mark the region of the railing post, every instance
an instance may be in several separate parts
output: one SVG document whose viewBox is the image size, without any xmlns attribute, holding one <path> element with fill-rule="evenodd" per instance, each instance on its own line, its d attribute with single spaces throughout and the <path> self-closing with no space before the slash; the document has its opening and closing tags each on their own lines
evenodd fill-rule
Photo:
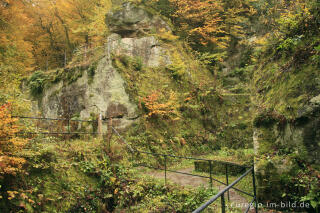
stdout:
<svg viewBox="0 0 320 213">
<path fill-rule="evenodd" d="M 68 118 L 68 133 L 70 137 L 70 118 Z"/>
<path fill-rule="evenodd" d="M 67 53 L 65 48 L 64 55 L 64 67 L 66 67 L 67 63 Z"/>
<path fill-rule="evenodd" d="M 226 212 L 225 205 L 225 201 L 224 192 L 221 196 L 221 207 L 222 213 L 225 213 Z"/>
<path fill-rule="evenodd" d="M 165 186 L 166 184 L 167 180 L 166 182 L 167 176 L 167 156 L 164 156 L 165 160 Z"/>
<path fill-rule="evenodd" d="M 253 177 L 252 181 L 253 185 L 253 190 L 255 202 L 255 209 L 256 213 L 258 213 L 258 203 L 256 191 L 255 175 L 254 167 L 254 163 L 253 162 L 252 171 L 252 179 Z"/>
<path fill-rule="evenodd" d="M 100 113 L 98 117 L 98 130 L 97 128 L 98 132 L 98 137 L 99 139 L 103 139 L 103 135 L 101 134 L 103 134 L 102 125 L 102 114 Z M 112 124 L 112 119 L 111 121 L 111 126 Z"/>
<path fill-rule="evenodd" d="M 227 187 L 229 185 L 228 174 L 228 164 L 224 164 L 226 165 L 226 181 Z M 230 198 L 229 189 L 227 193 L 228 197 L 228 201 L 230 201 Z"/>
<path fill-rule="evenodd" d="M 210 176 L 210 185 L 212 189 L 213 180 L 212 182 L 212 162 L 213 161 L 209 160 L 209 164 Z"/>
<path fill-rule="evenodd" d="M 70 117 L 69 115 L 67 122 L 67 131 L 68 133 L 66 137 L 69 142 L 70 138 Z"/>
<path fill-rule="evenodd" d="M 111 142 L 113 130 L 112 128 L 114 127 L 112 127 L 113 123 L 112 125 L 113 121 L 112 118 L 109 118 L 109 120 L 107 124 L 108 125 L 107 128 L 108 133 L 107 134 L 107 142 L 106 146 L 109 153 L 111 150 Z M 99 129 L 99 134 L 101 134 L 102 137 L 102 134 L 102 119 L 100 119 L 98 123 L 98 126 L 101 126 L 97 128 Z M 103 137 L 100 138 L 104 139 L 103 138 Z"/>
</svg>

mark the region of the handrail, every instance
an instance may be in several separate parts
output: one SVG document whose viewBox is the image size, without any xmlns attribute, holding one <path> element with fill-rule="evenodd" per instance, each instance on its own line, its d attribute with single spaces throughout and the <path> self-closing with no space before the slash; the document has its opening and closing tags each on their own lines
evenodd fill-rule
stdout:
<svg viewBox="0 0 320 213">
<path fill-rule="evenodd" d="M 190 157 L 178 156 L 168 154 L 154 153 L 153 153 L 142 151 L 137 150 L 137 152 L 158 156 L 164 156 L 176 158 L 192 160 L 206 161 L 210 161 L 225 164 L 236 166 L 243 168 L 250 168 L 250 166 L 248 166 L 237 164 L 235 163 L 222 161 L 216 160 L 205 159 L 199 158 Z"/>
<path fill-rule="evenodd" d="M 224 193 L 231 189 L 231 188 L 241 180 L 253 170 L 253 167 L 252 167 L 248 170 L 242 175 L 232 183 L 228 186 L 222 190 L 216 195 L 208 201 L 201 206 L 192 212 L 195 213 L 199 213 L 201 212 L 211 204 L 215 201 L 221 196 L 225 194 Z"/>
<path fill-rule="evenodd" d="M 187 175 L 196 176 L 204 178 L 209 178 L 210 180 L 210 182 L 215 181 L 223 185 L 228 186 L 228 183 L 227 184 L 223 182 L 212 177 L 210 171 L 210 177 L 203 176 L 187 173 L 182 173 L 178 171 L 176 171 L 165 169 L 153 167 L 146 165 L 141 165 L 141 166 L 159 170 L 165 170 L 165 172 L 169 171 L 170 172 L 183 174 Z M 225 163 L 227 162 L 219 161 L 204 159 L 188 157 L 177 156 L 164 154 L 154 153 L 147 152 L 136 150 L 136 152 L 141 153 L 157 156 L 172 157 L 187 159 L 196 160 L 208 161 L 214 162 Z M 254 195 L 239 189 L 235 187 L 232 187 L 232 189 L 252 197 L 254 197 Z M 253 167 L 244 166 L 246 167 L 236 164 L 228 163 L 225 165 L 234 165 L 239 166 L 245 168 L 251 168 Z M 228 178 L 227 177 L 227 182 L 228 182 Z"/>
<path fill-rule="evenodd" d="M 111 126 L 112 130 L 117 134 L 126 145 L 130 150 L 132 153 L 136 151 L 125 141 L 125 140 L 113 126 Z"/>
<path fill-rule="evenodd" d="M 132 153 L 141 153 L 156 156 L 160 156 L 164 157 L 165 161 L 164 169 L 141 164 L 141 166 L 147 167 L 155 169 L 164 170 L 165 172 L 165 183 L 166 181 L 167 171 L 176 173 L 210 179 L 210 183 L 212 188 L 212 182 L 213 180 L 227 186 L 227 187 L 222 190 L 216 195 L 197 209 L 192 212 L 197 213 L 202 211 L 215 201 L 221 196 L 221 204 L 222 212 L 225 213 L 225 204 L 224 193 L 228 192 L 228 197 L 230 201 L 229 194 L 229 190 L 233 189 L 240 192 L 245 194 L 253 198 L 248 207 L 246 213 L 250 210 L 251 205 L 255 202 L 256 204 L 255 209 L 257 213 L 258 213 L 258 209 L 256 192 L 255 177 L 254 170 L 254 166 L 250 166 L 242 165 L 230 162 L 226 162 L 217 160 L 212 160 L 192 157 L 178 156 L 167 154 L 154 153 L 150 152 L 140 151 L 131 147 L 115 128 L 111 126 L 112 131 L 116 133 L 118 136 L 126 145 Z M 167 157 L 173 158 L 177 158 L 190 160 L 194 160 L 205 161 L 209 162 L 210 168 L 210 177 L 199 175 L 193 174 L 167 169 Z M 49 134 L 47 135 L 54 134 L 100 134 L 102 133 L 97 133 L 91 132 L 93 133 L 81 132 L 70 132 L 70 121 L 81 122 L 99 122 L 95 120 L 78 120 L 59 118 L 41 118 L 37 117 L 17 116 L 11 116 L 14 118 L 28 119 L 45 120 L 57 120 L 68 121 L 68 132 L 19 132 L 16 134 Z M 212 162 L 215 162 L 223 164 L 226 166 L 226 184 L 212 177 Z M 254 195 L 234 187 L 237 183 L 250 173 L 252 171 L 252 175 L 253 181 L 252 179 L 253 189 Z M 236 166 L 240 167 L 244 169 L 250 168 L 232 183 L 228 186 L 228 165 Z"/>
<path fill-rule="evenodd" d="M 47 120 L 62 121 L 68 121 L 83 122 L 98 122 L 95 120 L 85 120 L 71 119 L 73 118 L 68 119 L 64 118 L 50 118 L 36 117 L 20 116 L 12 116 L 12 118 L 30 119 L 39 120 Z"/>
<path fill-rule="evenodd" d="M 35 134 L 42 135 L 40 134 L 45 135 L 59 135 L 59 134 L 63 135 L 70 134 L 74 135 L 78 134 L 81 135 L 79 134 L 86 135 L 100 135 L 100 133 L 96 133 L 94 132 L 90 133 L 86 132 L 18 132 L 15 134 L 20 135 L 28 135 L 26 134 L 33 135 L 37 135 Z"/>
<path fill-rule="evenodd" d="M 193 174 L 182 172 L 172 170 L 166 169 L 166 171 L 172 172 L 175 173 L 187 175 L 192 176 L 204 178 L 210 179 L 210 177 L 199 175 Z M 160 168 L 147 165 L 143 164 L 137 164 L 135 165 L 140 166 L 150 168 L 157 170 L 165 170 L 165 169 Z"/>
</svg>

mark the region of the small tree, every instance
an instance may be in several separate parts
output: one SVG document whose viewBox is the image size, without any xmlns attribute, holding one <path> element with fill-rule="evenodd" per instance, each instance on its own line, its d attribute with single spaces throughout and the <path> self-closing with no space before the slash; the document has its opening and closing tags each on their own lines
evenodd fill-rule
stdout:
<svg viewBox="0 0 320 213">
<path fill-rule="evenodd" d="M 154 91 L 148 96 L 142 99 L 145 104 L 146 109 L 147 107 L 148 113 L 146 116 L 148 118 L 152 118 L 159 117 L 165 119 L 175 120 L 179 120 L 180 114 L 179 110 L 178 110 L 180 106 L 175 93 L 172 91 L 170 92 L 169 97 L 166 97 L 162 94 L 157 91 Z"/>
<path fill-rule="evenodd" d="M 23 148 L 27 141 L 26 139 L 19 138 L 15 135 L 18 131 L 18 127 L 16 124 L 16 119 L 12 118 L 11 111 L 11 103 L 0 106 L 0 178 L 2 178 L 6 175 L 15 175 L 22 171 L 23 164 L 26 162 L 22 157 L 17 157 L 17 153 Z"/>
</svg>

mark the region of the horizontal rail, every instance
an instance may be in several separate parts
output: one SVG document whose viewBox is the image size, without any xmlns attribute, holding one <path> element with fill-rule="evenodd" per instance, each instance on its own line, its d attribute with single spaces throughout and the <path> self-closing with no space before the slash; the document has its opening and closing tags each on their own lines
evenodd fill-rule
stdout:
<svg viewBox="0 0 320 213">
<path fill-rule="evenodd" d="M 71 119 L 61 118 L 47 118 L 35 117 L 19 116 L 11 116 L 14 118 L 28 119 L 41 120 L 47 120 L 62 121 L 69 121 L 84 122 L 98 122 L 95 120 L 81 120 L 75 119 L 69 118 Z"/>
<path fill-rule="evenodd" d="M 101 133 L 95 133 L 79 132 L 17 132 L 19 133 L 15 133 L 19 135 L 30 134 L 34 135 L 37 134 L 51 135 L 67 134 L 80 134 L 95 135 L 99 135 L 97 134 L 101 135 Z"/>
<path fill-rule="evenodd" d="M 168 170 L 167 168 L 167 171 L 175 173 L 187 175 L 192 176 L 204 178 L 206 178 L 210 179 L 210 177 L 199 175 L 188 173 L 181 172 L 172 170 Z"/>
<path fill-rule="evenodd" d="M 248 166 L 242 165 L 229 162 L 220 161 L 216 160 L 212 160 L 199 158 L 187 157 L 182 156 L 178 156 L 166 154 L 153 153 L 142 151 L 137 150 L 137 152 L 138 152 L 151 155 L 158 156 L 165 156 L 175 158 L 185 159 L 192 160 L 206 161 L 210 161 L 219 163 L 224 164 L 236 166 L 243 168 L 251 168 Z"/>
<path fill-rule="evenodd" d="M 148 165 L 142 164 L 136 164 L 136 166 L 140 166 L 154 169 L 159 170 L 168 171 L 174 173 L 182 174 L 192 176 L 204 178 L 206 178 L 210 179 L 210 177 L 198 175 L 193 174 L 189 173 L 180 172 L 178 171 L 170 170 L 166 169 L 166 170 L 159 167 L 153 167 Z"/>
<path fill-rule="evenodd" d="M 177 171 L 167 169 L 165 164 L 165 169 L 150 166 L 141 164 L 139 166 L 147 167 L 153 169 L 162 170 L 174 173 L 198 177 L 210 179 L 210 183 L 212 184 L 212 180 L 224 185 L 228 187 L 222 190 L 215 196 L 194 211 L 193 213 L 201 212 L 220 197 L 224 195 L 224 193 L 232 189 L 236 190 L 249 196 L 253 197 L 253 199 L 250 203 L 246 211 L 246 213 L 250 210 L 250 208 L 255 201 L 256 203 L 256 196 L 241 190 L 232 186 L 236 184 L 246 176 L 249 172 L 253 171 L 253 167 L 251 167 L 230 162 L 226 162 L 217 160 L 212 160 L 200 158 L 180 156 L 174 156 L 176 155 L 154 153 L 136 150 L 131 147 L 119 133 L 115 128 L 111 126 L 113 131 L 118 135 L 125 144 L 129 147 L 132 152 L 142 153 L 154 156 L 164 156 L 166 161 L 166 157 L 174 158 L 203 161 L 208 161 L 211 166 L 211 162 L 215 162 L 223 164 L 227 166 L 228 165 L 236 166 L 244 169 L 251 168 L 229 185 L 227 179 L 227 184 L 212 177 L 210 171 L 210 177 L 206 176 Z M 97 123 L 99 120 L 84 120 L 60 118 L 42 118 L 38 117 L 18 116 L 12 116 L 13 118 L 28 119 L 43 120 L 64 121 L 68 121 L 68 129 L 71 121 L 78 122 L 93 122 Z M 74 134 L 93 135 L 103 135 L 102 133 L 98 133 L 92 132 L 91 133 L 85 132 L 72 132 L 19 132 L 15 134 L 24 135 L 30 134 L 59 135 L 70 135 Z M 103 123 L 107 121 L 101 121 Z M 166 172 L 165 174 L 165 180 L 166 178 Z M 257 213 L 257 207 L 256 210 Z"/>
<path fill-rule="evenodd" d="M 215 201 L 222 195 L 229 190 L 241 180 L 253 170 L 253 167 L 252 167 L 248 170 L 242 175 L 232 183 L 228 186 L 222 190 L 216 195 L 208 201 L 201 206 L 192 212 L 195 213 L 199 213 L 201 212 L 211 204 Z"/>
<path fill-rule="evenodd" d="M 193 176 L 204 178 L 206 178 L 210 179 L 210 177 L 199 175 L 187 173 L 177 171 L 169 170 L 168 169 L 165 171 L 168 171 L 181 174 Z M 231 188 L 237 191 L 247 195 L 251 197 L 254 197 L 254 195 L 239 189 L 235 187 L 233 187 Z M 162 170 L 164 171 L 166 170 L 158 167 L 154 167 L 142 164 L 136 164 L 137 166 L 141 166 L 154 169 L 158 170 Z M 227 184 L 212 177 L 211 178 L 211 179 L 217 182 L 226 186 L 228 186 Z"/>
</svg>

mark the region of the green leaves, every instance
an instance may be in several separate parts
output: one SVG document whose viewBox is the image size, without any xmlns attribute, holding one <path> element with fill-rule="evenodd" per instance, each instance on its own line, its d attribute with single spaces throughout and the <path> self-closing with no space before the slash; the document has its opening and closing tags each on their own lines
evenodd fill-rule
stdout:
<svg viewBox="0 0 320 213">
<path fill-rule="evenodd" d="M 45 83 L 47 79 L 45 73 L 41 71 L 36 71 L 30 78 L 28 82 L 28 83 L 31 93 L 34 97 L 37 97 L 41 95 L 44 89 Z"/>
<path fill-rule="evenodd" d="M 309 183 L 313 185 L 311 185 L 311 189 L 307 195 L 301 198 L 301 201 L 309 201 L 311 205 L 314 209 L 316 209 L 320 207 L 320 190 L 318 186 L 317 187 L 317 182 L 313 182 Z"/>
</svg>

